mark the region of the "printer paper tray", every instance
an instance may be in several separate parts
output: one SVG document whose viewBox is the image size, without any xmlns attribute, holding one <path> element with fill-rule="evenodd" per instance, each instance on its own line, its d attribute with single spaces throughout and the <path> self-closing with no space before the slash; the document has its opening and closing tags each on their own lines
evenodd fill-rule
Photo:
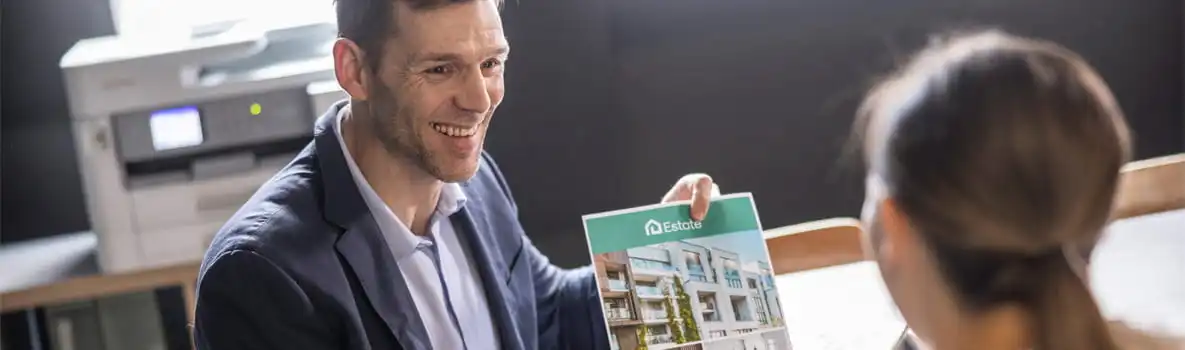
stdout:
<svg viewBox="0 0 1185 350">
<path fill-rule="evenodd" d="M 258 168 L 242 173 L 201 180 L 138 189 L 132 192 L 133 214 L 138 232 L 151 232 L 174 229 L 213 222 L 225 222 L 253 195 L 261 185 L 273 176 L 283 165 L 278 164 Z"/>
<path fill-rule="evenodd" d="M 205 251 L 208 247 L 214 235 L 226 222 L 222 220 L 183 227 L 176 227 L 169 229 L 152 232 L 144 232 L 140 234 L 139 240 L 143 258 L 143 265 L 148 266 L 165 266 L 196 261 L 200 261 Z"/>
</svg>

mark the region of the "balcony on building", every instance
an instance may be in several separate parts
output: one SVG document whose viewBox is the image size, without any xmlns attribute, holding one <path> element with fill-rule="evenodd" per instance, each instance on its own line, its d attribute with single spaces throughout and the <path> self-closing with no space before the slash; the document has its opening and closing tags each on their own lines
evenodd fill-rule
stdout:
<svg viewBox="0 0 1185 350">
<path fill-rule="evenodd" d="M 677 271 L 672 262 L 670 252 L 661 246 L 657 247 L 649 246 L 643 247 L 631 248 L 627 250 L 630 265 L 635 280 L 644 281 L 651 281 L 670 276 Z"/>
<path fill-rule="evenodd" d="M 631 258 L 630 263 L 636 280 L 657 280 L 664 277 L 670 276 L 678 270 L 668 262 L 659 261 L 639 258 Z"/>
<path fill-rule="evenodd" d="M 633 319 L 633 315 L 632 311 L 627 308 L 621 307 L 613 307 L 605 310 L 607 318 L 611 321 L 618 321 L 631 320 Z"/>
<path fill-rule="evenodd" d="M 733 315 L 732 315 L 734 322 L 732 326 L 737 329 L 750 328 L 754 328 L 759 327 L 760 323 L 753 313 L 753 309 L 754 305 L 751 305 L 751 299 L 743 295 L 734 295 L 729 298 L 733 311 Z"/>
<path fill-rule="evenodd" d="M 638 324 L 640 321 L 633 309 L 630 297 L 617 297 L 615 298 L 605 298 L 603 306 L 606 316 L 606 318 L 609 322 L 610 327 L 614 327 L 623 325 Z"/>
<path fill-rule="evenodd" d="M 699 301 L 700 305 L 701 316 L 705 322 L 717 322 L 721 321 L 719 313 L 715 304 L 714 296 L 701 296 Z"/>
<path fill-rule="evenodd" d="M 610 278 L 608 281 L 608 288 L 610 291 L 621 292 L 625 292 L 629 290 L 628 286 L 626 281 L 621 279 L 617 279 Z"/>
<path fill-rule="evenodd" d="M 635 291 L 638 298 L 645 299 L 661 299 L 665 297 L 664 290 L 654 285 L 644 285 L 640 284 L 635 286 Z"/>
<path fill-rule="evenodd" d="M 744 287 L 739 271 L 737 270 L 725 268 L 724 277 L 725 277 L 726 285 L 731 288 L 743 289 Z"/>
<path fill-rule="evenodd" d="M 709 279 L 707 274 L 703 266 L 698 264 L 688 265 L 688 272 L 686 277 L 688 281 L 697 282 L 708 283 Z"/>
<path fill-rule="evenodd" d="M 618 251 L 616 252 L 610 252 L 598 254 L 596 256 L 596 262 L 603 264 L 608 270 L 619 271 L 623 271 L 629 260 L 629 255 L 623 251 Z"/>
<path fill-rule="evenodd" d="M 653 345 L 670 344 L 674 343 L 672 336 L 668 335 L 650 335 L 646 337 L 648 345 Z"/>
<path fill-rule="evenodd" d="M 601 285 L 601 292 L 603 297 L 608 298 L 628 298 L 630 294 L 630 284 L 626 272 L 622 271 L 607 271 L 604 276 L 600 277 Z"/>
<path fill-rule="evenodd" d="M 722 262 L 722 272 L 724 283 L 728 288 L 743 289 L 744 285 L 742 275 L 740 268 L 741 266 L 736 259 L 730 258 L 724 258 Z"/>
<path fill-rule="evenodd" d="M 666 322 L 668 317 L 668 313 L 664 310 L 646 309 L 642 311 L 643 315 L 642 320 L 648 323 L 659 322 Z"/>
</svg>

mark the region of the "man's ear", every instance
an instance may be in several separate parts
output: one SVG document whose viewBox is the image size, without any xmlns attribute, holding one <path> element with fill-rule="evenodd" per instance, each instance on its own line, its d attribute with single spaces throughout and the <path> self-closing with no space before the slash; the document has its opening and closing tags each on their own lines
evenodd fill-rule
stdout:
<svg viewBox="0 0 1185 350">
<path fill-rule="evenodd" d="M 339 84 L 351 98 L 353 100 L 366 101 L 368 98 L 367 89 L 369 77 L 366 73 L 366 68 L 364 54 L 358 45 L 351 40 L 343 38 L 339 38 L 334 42 L 333 49 L 334 67 L 336 78 Z"/>
</svg>

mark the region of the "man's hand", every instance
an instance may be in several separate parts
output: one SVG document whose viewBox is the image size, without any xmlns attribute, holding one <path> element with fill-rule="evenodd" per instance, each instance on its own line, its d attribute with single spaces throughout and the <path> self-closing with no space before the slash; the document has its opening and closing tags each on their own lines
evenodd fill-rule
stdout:
<svg viewBox="0 0 1185 350">
<path fill-rule="evenodd" d="M 662 199 L 662 203 L 677 201 L 691 200 L 691 218 L 697 221 L 702 220 L 706 215 L 708 211 L 711 197 L 720 195 L 719 189 L 710 176 L 706 174 L 695 173 L 686 175 L 679 179 L 675 185 L 666 194 Z"/>
</svg>

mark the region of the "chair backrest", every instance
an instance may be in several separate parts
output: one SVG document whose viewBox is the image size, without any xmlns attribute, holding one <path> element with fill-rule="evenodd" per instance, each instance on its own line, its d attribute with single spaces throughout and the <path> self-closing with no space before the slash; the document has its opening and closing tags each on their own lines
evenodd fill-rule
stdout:
<svg viewBox="0 0 1185 350">
<path fill-rule="evenodd" d="M 865 260 L 861 242 L 861 227 L 859 221 L 853 218 L 834 218 L 769 229 L 764 232 L 771 258 L 771 264 L 777 275 L 857 262 Z M 1164 211 L 1185 208 L 1185 153 L 1133 162 L 1124 167 L 1118 194 L 1116 207 L 1112 214 L 1116 220 Z M 1085 252 L 1091 251 L 1094 247 L 1082 247 Z"/>
<path fill-rule="evenodd" d="M 1115 208 L 1112 215 L 1114 219 L 1121 219 L 1164 211 L 1185 208 L 1185 153 L 1132 162 L 1128 163 L 1123 169 Z"/>
<path fill-rule="evenodd" d="M 865 260 L 865 256 L 862 250 L 860 222 L 853 218 L 833 218 L 766 230 L 764 234 L 770 254 L 772 266 L 775 274 L 783 274 L 857 262 Z"/>
</svg>

